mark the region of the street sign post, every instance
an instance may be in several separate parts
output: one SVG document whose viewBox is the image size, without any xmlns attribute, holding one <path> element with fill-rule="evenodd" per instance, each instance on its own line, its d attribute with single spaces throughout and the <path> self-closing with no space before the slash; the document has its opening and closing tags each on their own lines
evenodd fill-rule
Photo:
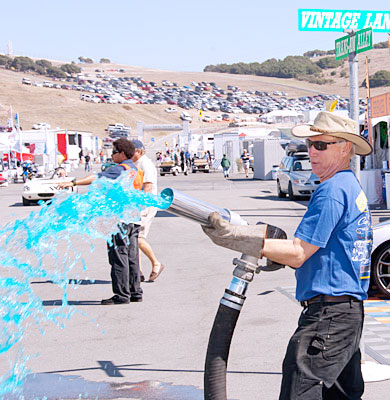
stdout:
<svg viewBox="0 0 390 400">
<path fill-rule="evenodd" d="M 355 53 L 357 54 L 367 50 L 372 49 L 372 28 L 370 27 L 356 32 L 354 35 L 348 35 L 336 40 L 335 43 L 335 55 L 337 60 L 347 57 L 351 53 Z"/>
<path fill-rule="evenodd" d="M 348 57 L 349 61 L 350 81 L 350 106 L 349 115 L 351 119 L 358 121 L 359 115 L 358 81 L 358 69 L 357 54 L 372 48 L 372 26 L 358 31 L 350 30 L 348 35 L 336 40 L 335 43 L 335 52 L 336 60 L 342 59 Z M 355 155 L 351 161 L 352 167 L 358 179 L 360 179 L 360 158 Z"/>
</svg>

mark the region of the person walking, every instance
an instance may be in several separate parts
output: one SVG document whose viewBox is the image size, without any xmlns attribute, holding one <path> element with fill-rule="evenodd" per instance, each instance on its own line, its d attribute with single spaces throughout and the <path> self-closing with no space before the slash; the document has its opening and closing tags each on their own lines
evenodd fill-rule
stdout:
<svg viewBox="0 0 390 400">
<path fill-rule="evenodd" d="M 241 156 L 241 163 L 244 169 L 246 177 L 247 179 L 249 176 L 250 158 L 248 154 L 246 148 L 245 150 L 244 148 L 243 153 Z"/>
<path fill-rule="evenodd" d="M 306 212 L 295 233 L 293 240 L 268 239 L 261 225 L 240 227 L 232 226 L 215 213 L 209 216 L 211 227 L 203 227 L 204 231 L 216 244 L 260 258 L 264 256 L 273 261 L 294 268 L 297 282 L 296 297 L 303 307 L 297 329 L 289 342 L 283 364 L 283 375 L 279 400 L 296 399 L 306 400 L 317 399 L 360 399 L 365 389 L 361 371 L 361 355 L 359 347 L 364 319 L 363 300 L 367 299 L 367 292 L 370 280 L 370 258 L 372 243 L 371 217 L 366 197 L 350 166 L 351 157 L 355 154 L 366 156 L 372 152 L 372 147 L 357 131 L 357 122 L 330 112 L 319 112 L 312 125 L 299 125 L 292 128 L 292 135 L 306 139 L 313 171 L 319 178 L 321 182 L 311 198 Z"/>
<path fill-rule="evenodd" d="M 139 223 L 120 223 L 118 226 L 120 232 L 112 236 L 112 243 L 108 245 L 108 256 L 111 267 L 112 288 L 114 295 L 110 298 L 101 300 L 101 305 L 108 305 L 127 304 L 131 302 L 141 302 L 143 293 L 140 283 L 139 252 L 138 245 L 138 236 L 140 229 Z M 98 174 L 98 178 L 105 177 L 111 179 L 116 179 L 125 171 L 134 174 L 133 187 L 138 190 L 142 189 L 143 174 L 141 170 L 137 169 L 132 160 L 135 150 L 134 144 L 125 138 L 121 138 L 113 142 L 112 160 L 118 165 L 113 166 Z M 70 182 L 65 182 L 58 185 L 59 189 L 71 186 L 90 185 L 96 178 L 94 174 L 78 179 L 74 179 Z"/>
<path fill-rule="evenodd" d="M 164 265 L 158 260 L 151 246 L 146 240 L 153 220 L 157 212 L 157 207 L 149 207 L 141 212 L 141 226 L 138 241 L 139 248 L 149 259 L 152 265 L 152 270 L 149 277 L 149 282 L 152 282 L 156 280 L 164 269 Z M 157 170 L 151 159 L 146 156 L 144 145 L 140 140 L 133 140 L 132 142 L 135 148 L 135 151 L 132 159 L 137 168 L 143 171 L 143 188 L 144 192 L 156 195 L 158 194 L 157 187 Z M 140 261 L 141 281 L 145 280 Z"/>
<path fill-rule="evenodd" d="M 91 158 L 89 152 L 85 157 L 85 171 L 86 171 L 90 172 L 91 168 Z"/>
<path fill-rule="evenodd" d="M 229 171 L 231 166 L 231 162 L 230 161 L 227 157 L 225 153 L 221 161 L 221 165 L 223 170 L 224 177 L 227 178 L 229 177 Z"/>
</svg>

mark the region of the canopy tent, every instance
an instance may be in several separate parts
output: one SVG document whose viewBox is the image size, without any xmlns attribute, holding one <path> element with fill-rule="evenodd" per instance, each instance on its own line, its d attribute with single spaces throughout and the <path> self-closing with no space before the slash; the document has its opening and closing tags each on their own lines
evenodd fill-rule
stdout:
<svg viewBox="0 0 390 400">
<path fill-rule="evenodd" d="M 304 114 L 302 113 L 297 112 L 293 110 L 288 110 L 285 109 L 281 110 L 275 110 L 266 114 L 265 114 L 261 117 L 268 123 L 295 123 L 293 124 L 302 123 L 304 120 Z"/>
</svg>

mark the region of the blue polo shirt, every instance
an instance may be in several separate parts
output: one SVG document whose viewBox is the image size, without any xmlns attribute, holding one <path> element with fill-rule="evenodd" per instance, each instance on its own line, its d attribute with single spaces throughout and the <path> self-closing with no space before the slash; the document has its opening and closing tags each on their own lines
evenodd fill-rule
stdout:
<svg viewBox="0 0 390 400">
<path fill-rule="evenodd" d="M 308 206 L 309 207 L 295 233 L 296 237 L 316 246 L 321 247 L 295 272 L 297 281 L 296 298 L 300 301 L 307 300 L 320 294 L 335 296 L 350 295 L 360 300 L 366 299 L 370 278 L 370 258 L 372 243 L 372 237 L 371 216 L 368 208 L 367 199 L 357 179 L 351 170 L 345 170 L 337 173 L 331 178 L 320 184 L 313 194 Z"/>
</svg>

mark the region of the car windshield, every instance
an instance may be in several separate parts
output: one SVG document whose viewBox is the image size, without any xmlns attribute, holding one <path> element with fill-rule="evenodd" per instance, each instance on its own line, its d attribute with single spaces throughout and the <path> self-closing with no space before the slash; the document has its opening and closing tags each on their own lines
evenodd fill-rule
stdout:
<svg viewBox="0 0 390 400">
<path fill-rule="evenodd" d="M 312 169 L 310 159 L 301 159 L 299 160 L 295 160 L 293 166 L 293 171 L 311 171 Z"/>
</svg>

